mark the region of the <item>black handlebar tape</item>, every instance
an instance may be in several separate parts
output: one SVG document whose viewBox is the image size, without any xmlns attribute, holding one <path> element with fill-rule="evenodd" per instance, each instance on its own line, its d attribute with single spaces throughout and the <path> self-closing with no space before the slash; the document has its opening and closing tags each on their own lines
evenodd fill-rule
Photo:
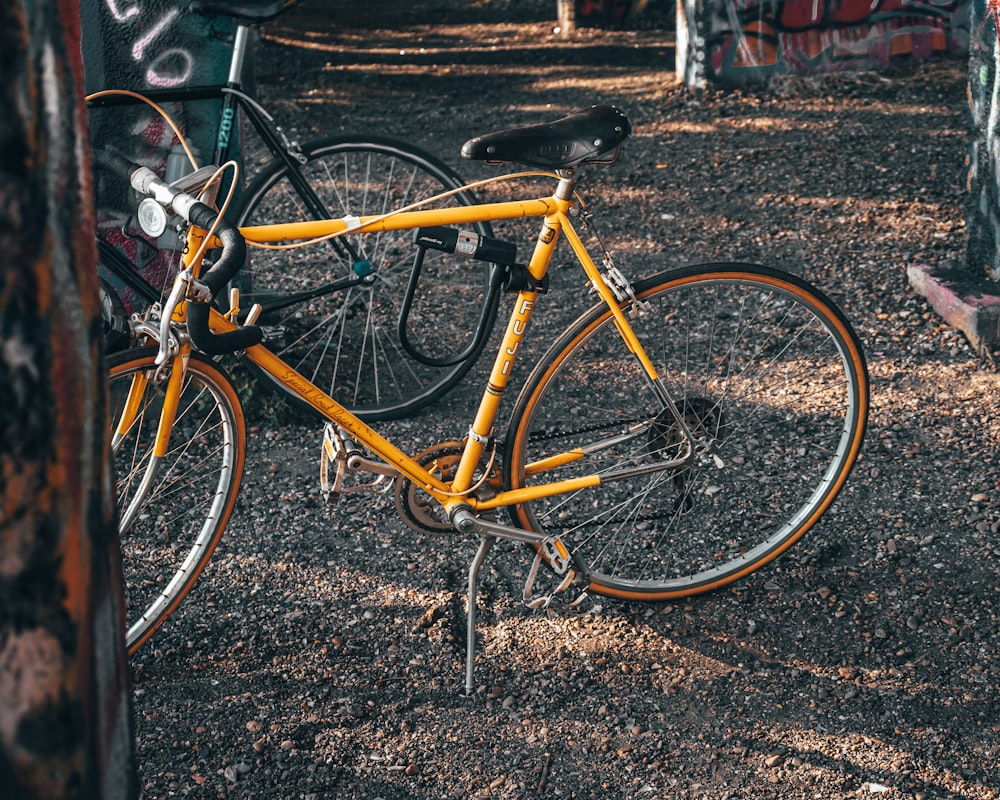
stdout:
<svg viewBox="0 0 1000 800">
<path fill-rule="evenodd" d="M 259 327 L 249 326 L 222 334 L 213 334 L 209 328 L 209 305 L 189 302 L 187 307 L 188 331 L 192 341 L 200 350 L 210 355 L 220 355 L 241 350 L 260 343 L 263 339 L 263 332 Z M 216 234 L 222 245 L 222 255 L 199 279 L 208 287 L 214 299 L 240 270 L 245 262 L 246 252 L 245 240 L 234 226 L 224 220 Z M 142 167 L 115 153 L 100 149 L 94 152 L 94 163 L 119 174 L 127 180 Z M 204 203 L 194 202 L 187 215 L 190 222 L 198 227 L 209 229 L 215 221 L 217 213 Z"/>
<path fill-rule="evenodd" d="M 221 334 L 213 334 L 209 328 L 209 305 L 189 302 L 187 308 L 188 331 L 192 341 L 198 349 L 209 355 L 219 355 L 245 349 L 263 341 L 263 332 L 258 326 L 249 326 Z M 222 244 L 222 256 L 198 279 L 210 289 L 213 300 L 238 272 L 244 263 L 246 254 L 245 240 L 235 227 L 225 221 L 215 234 Z M 216 212 L 201 202 L 192 207 L 190 216 L 192 224 L 204 228 L 209 228 L 216 218 Z"/>
<path fill-rule="evenodd" d="M 117 174 L 127 181 L 136 170 L 140 169 L 140 165 L 134 163 L 118 154 L 102 148 L 93 151 L 93 162 L 95 166 L 104 168 Z"/>
<path fill-rule="evenodd" d="M 246 258 L 246 245 L 244 239 L 237 229 L 223 218 L 219 228 L 215 234 L 222 245 L 222 255 L 206 272 L 199 276 L 199 280 L 210 288 L 214 299 L 236 275 L 243 266 Z M 191 207 L 189 218 L 192 224 L 203 229 L 209 229 L 215 221 L 218 213 L 204 203 L 198 202 Z"/>
<path fill-rule="evenodd" d="M 245 349 L 263 341 L 263 330 L 256 326 L 249 326 L 221 334 L 215 334 L 210 331 L 208 322 L 210 309 L 209 304 L 198 304 L 189 302 L 187 308 L 187 318 L 188 330 L 191 340 L 198 349 L 209 355 L 221 355 Z"/>
</svg>

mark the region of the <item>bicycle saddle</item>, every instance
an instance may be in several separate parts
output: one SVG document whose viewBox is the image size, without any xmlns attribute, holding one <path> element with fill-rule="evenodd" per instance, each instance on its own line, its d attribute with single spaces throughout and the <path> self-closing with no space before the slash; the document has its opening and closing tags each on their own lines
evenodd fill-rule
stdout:
<svg viewBox="0 0 1000 800">
<path fill-rule="evenodd" d="M 492 162 L 514 162 L 545 169 L 569 169 L 584 163 L 613 163 L 617 158 L 621 144 L 631 133 L 631 124 L 627 116 L 615 106 L 595 105 L 549 123 L 530 125 L 501 131 L 473 138 L 464 144 L 461 152 L 462 158 Z"/>
<path fill-rule="evenodd" d="M 259 23 L 275 18 L 289 8 L 297 4 L 300 0 L 232 0 L 191 0 L 187 8 L 193 12 L 203 14 L 213 14 L 227 16 L 250 23 Z"/>
</svg>

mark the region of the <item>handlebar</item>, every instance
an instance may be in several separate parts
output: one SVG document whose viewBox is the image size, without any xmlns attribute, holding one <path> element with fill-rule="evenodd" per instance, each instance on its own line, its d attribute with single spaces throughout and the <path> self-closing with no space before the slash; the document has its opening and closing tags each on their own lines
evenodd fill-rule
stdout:
<svg viewBox="0 0 1000 800">
<path fill-rule="evenodd" d="M 222 246 L 221 255 L 198 280 L 208 290 L 207 294 L 190 297 L 187 309 L 187 327 L 192 343 L 200 350 L 209 355 L 220 355 L 237 351 L 260 343 L 263 339 L 263 332 L 258 326 L 248 326 L 220 334 L 213 333 L 209 328 L 210 306 L 216 297 L 241 269 L 246 259 L 246 243 L 237 228 L 222 217 L 215 233 Z M 98 150 L 94 156 L 96 163 L 124 177 L 135 190 L 154 199 L 161 205 L 199 228 L 210 229 L 218 217 L 217 211 L 186 192 L 187 183 L 167 184 L 152 171 L 106 150 Z M 169 319 L 170 310 L 166 310 L 165 317 Z"/>
</svg>

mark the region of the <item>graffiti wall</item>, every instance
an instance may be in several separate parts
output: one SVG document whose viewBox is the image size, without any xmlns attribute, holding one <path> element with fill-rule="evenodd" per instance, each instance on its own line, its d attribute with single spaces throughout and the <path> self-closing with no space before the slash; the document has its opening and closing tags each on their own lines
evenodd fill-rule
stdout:
<svg viewBox="0 0 1000 800">
<path fill-rule="evenodd" d="M 688 85 L 699 88 L 707 83 L 740 84 L 763 81 L 776 74 L 813 74 L 821 72 L 882 68 L 897 59 L 923 60 L 935 56 L 964 56 L 968 49 L 971 0 L 733 0 L 678 0 L 677 69 Z"/>
<path fill-rule="evenodd" d="M 966 217 L 967 239 L 966 265 L 972 277 L 984 277 L 1000 282 L 1000 148 L 997 116 L 1000 111 L 997 80 L 1000 51 L 998 47 L 998 0 L 974 0 L 973 5 L 969 61 L 969 93 L 971 124 L 969 168 Z"/>
<path fill-rule="evenodd" d="M 199 15 L 186 11 L 186 0 L 97 0 L 80 4 L 86 90 L 87 94 L 109 89 L 124 89 L 138 92 L 225 83 L 228 77 L 233 25 L 230 18 Z M 166 171 L 168 162 L 178 175 L 189 168 L 173 132 L 156 111 L 146 106 L 90 108 L 91 143 L 94 149 L 110 145 L 133 160 Z M 129 196 L 125 186 L 113 177 L 95 173 L 100 233 L 138 267 L 149 283 L 159 288 L 169 278 L 173 260 L 128 233 Z M 202 100 L 162 104 L 203 162 L 212 156 L 221 110 L 221 100 Z M 125 286 L 108 275 L 106 268 L 101 276 L 114 286 L 130 313 L 135 298 Z"/>
</svg>

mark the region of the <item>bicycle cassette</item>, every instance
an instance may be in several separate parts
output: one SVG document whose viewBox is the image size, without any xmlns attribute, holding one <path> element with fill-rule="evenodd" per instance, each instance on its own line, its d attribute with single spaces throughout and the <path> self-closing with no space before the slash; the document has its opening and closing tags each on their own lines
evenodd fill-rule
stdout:
<svg viewBox="0 0 1000 800">
<path fill-rule="evenodd" d="M 454 532 L 454 528 L 445 511 L 433 498 L 410 480 L 400 476 L 394 483 L 393 494 L 395 506 L 402 520 L 415 532 L 439 535 Z M 444 482 L 449 482 L 453 479 L 466 444 L 461 441 L 448 441 L 430 447 L 415 456 L 414 460 L 428 468 L 431 473 Z M 472 495 L 481 500 L 493 495 L 500 482 L 500 470 L 494 458 L 487 464 L 481 464 L 474 477 Z"/>
</svg>

